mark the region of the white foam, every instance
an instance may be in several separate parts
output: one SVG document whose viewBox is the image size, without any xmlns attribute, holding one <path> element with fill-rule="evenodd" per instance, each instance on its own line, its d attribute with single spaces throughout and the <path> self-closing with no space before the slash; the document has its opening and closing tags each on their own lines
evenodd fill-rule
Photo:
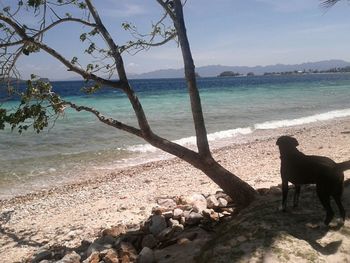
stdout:
<svg viewBox="0 0 350 263">
<path fill-rule="evenodd" d="M 245 128 L 239 128 L 216 132 L 209 134 L 208 135 L 208 141 L 214 141 L 227 138 L 234 137 L 240 134 L 244 135 L 252 133 L 254 131 L 249 127 Z M 127 147 L 127 150 L 134 152 L 146 153 L 147 152 L 156 152 L 158 149 L 149 144 L 142 144 L 138 145 L 135 145 Z M 191 137 L 180 138 L 182 139 L 174 140 L 173 142 L 187 147 L 196 146 L 196 137 L 194 136 L 189 136 Z"/>
<path fill-rule="evenodd" d="M 238 135 L 245 135 L 249 134 L 253 132 L 253 130 L 251 127 L 247 127 L 245 128 L 241 128 L 233 129 L 222 131 L 217 132 L 209 134 L 208 135 L 208 141 L 214 141 L 216 140 L 228 138 L 237 136 Z"/>
<path fill-rule="evenodd" d="M 343 110 L 337 110 L 328 112 L 300 118 L 294 119 L 277 120 L 273 121 L 269 121 L 257 124 L 254 125 L 254 129 L 273 129 L 285 127 L 289 127 L 299 125 L 312 123 L 320 121 L 332 120 L 330 119 L 345 117 L 350 116 L 350 109 L 345 109 Z"/>
<path fill-rule="evenodd" d="M 149 144 L 140 144 L 138 145 L 133 145 L 126 148 L 128 151 L 135 152 L 145 153 L 148 152 L 153 152 L 158 151 L 156 150 L 158 149 L 153 146 Z"/>
<path fill-rule="evenodd" d="M 324 121 L 333 119 L 338 118 L 350 116 L 350 109 L 344 109 L 342 110 L 336 110 L 328 112 L 300 118 L 294 119 L 290 119 L 269 121 L 261 123 L 256 124 L 251 127 L 239 128 L 221 131 L 208 134 L 208 141 L 211 142 L 231 138 L 235 137 L 239 135 L 247 135 L 252 133 L 256 130 L 263 130 L 274 129 L 299 125 L 312 123 L 320 121 Z M 149 144 L 140 144 L 127 147 L 128 151 L 143 153 L 156 152 L 158 149 Z M 187 137 L 176 140 L 174 142 L 183 146 L 191 147 L 196 146 L 196 139 L 195 135 L 190 137 Z"/>
</svg>

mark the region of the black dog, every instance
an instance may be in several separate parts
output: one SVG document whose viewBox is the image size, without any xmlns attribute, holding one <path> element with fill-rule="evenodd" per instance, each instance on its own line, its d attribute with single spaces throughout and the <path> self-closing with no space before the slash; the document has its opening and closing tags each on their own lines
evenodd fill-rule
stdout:
<svg viewBox="0 0 350 263">
<path fill-rule="evenodd" d="M 326 211 L 326 217 L 324 222 L 327 226 L 335 215 L 330 205 L 330 196 L 333 197 L 339 209 L 341 217 L 345 220 L 345 211 L 341 201 L 343 189 L 344 174 L 343 173 L 345 170 L 350 169 L 350 161 L 341 163 L 337 163 L 327 157 L 306 155 L 301 152 L 295 147 L 299 145 L 295 138 L 288 136 L 281 136 L 276 143 L 279 146 L 281 162 L 282 192 L 282 208 L 285 212 L 287 203 L 288 181 L 295 185 L 294 203 L 294 207 L 298 206 L 298 201 L 300 193 L 300 185 L 305 184 L 316 184 L 317 194 L 322 204 Z"/>
</svg>

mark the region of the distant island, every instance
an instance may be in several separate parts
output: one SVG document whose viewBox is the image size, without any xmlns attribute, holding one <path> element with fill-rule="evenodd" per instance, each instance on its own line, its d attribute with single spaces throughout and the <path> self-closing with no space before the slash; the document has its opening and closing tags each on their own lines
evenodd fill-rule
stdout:
<svg viewBox="0 0 350 263">
<path fill-rule="evenodd" d="M 261 66 L 234 66 L 212 65 L 196 67 L 196 73 L 200 75 L 200 77 L 217 77 L 222 73 L 226 71 L 230 71 L 236 73 L 238 73 L 243 76 L 263 75 L 267 73 L 281 74 L 281 72 L 293 72 L 293 75 L 295 71 L 300 72 L 309 71 L 321 73 L 320 72 L 339 72 L 338 69 L 343 68 L 350 67 L 350 62 L 339 60 L 334 59 L 332 60 L 327 60 L 315 62 L 309 62 L 298 64 L 280 64 Z M 178 69 L 164 69 L 138 74 L 129 74 L 130 79 L 134 79 L 179 78 L 184 78 L 184 71 L 183 67 Z"/>
<path fill-rule="evenodd" d="M 220 77 L 233 77 L 241 75 L 242 74 L 231 71 L 225 71 L 221 73 L 217 76 Z"/>
<path fill-rule="evenodd" d="M 350 66 L 346 66 L 348 67 L 337 68 L 333 68 L 326 70 L 314 70 L 310 69 L 306 70 L 295 70 L 291 71 L 273 72 L 266 72 L 261 75 L 267 76 L 274 75 L 294 75 L 313 74 L 332 73 L 349 73 L 350 71 Z M 217 76 L 218 77 L 227 77 L 248 76 L 254 76 L 256 75 L 252 72 L 247 73 L 246 75 L 231 71 L 224 71 Z"/>
<path fill-rule="evenodd" d="M 306 74 L 310 74 L 329 73 L 349 73 L 350 71 L 350 66 L 346 66 L 348 67 L 337 68 L 333 68 L 326 70 L 311 70 L 313 69 L 305 70 L 305 69 L 301 71 L 301 70 L 288 71 L 280 72 L 266 72 L 262 75 L 287 75 Z"/>
</svg>

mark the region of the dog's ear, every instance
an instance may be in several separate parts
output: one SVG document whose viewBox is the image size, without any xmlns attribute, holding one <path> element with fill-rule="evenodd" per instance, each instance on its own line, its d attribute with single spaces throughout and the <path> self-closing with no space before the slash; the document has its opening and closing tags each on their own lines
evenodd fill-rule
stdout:
<svg viewBox="0 0 350 263">
<path fill-rule="evenodd" d="M 281 138 L 280 136 L 276 142 L 276 145 L 288 145 L 294 147 L 295 147 L 299 145 L 298 141 L 293 137 L 289 136 L 281 136 Z"/>
</svg>

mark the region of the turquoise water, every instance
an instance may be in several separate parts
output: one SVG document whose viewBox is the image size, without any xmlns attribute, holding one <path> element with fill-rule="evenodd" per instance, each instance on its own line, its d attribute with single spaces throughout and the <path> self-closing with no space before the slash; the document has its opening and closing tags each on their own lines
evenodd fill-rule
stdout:
<svg viewBox="0 0 350 263">
<path fill-rule="evenodd" d="M 282 76 L 265 76 L 230 78 L 202 78 L 198 80 L 206 123 L 210 141 L 213 146 L 222 139 L 234 141 L 238 134 L 249 134 L 258 129 L 271 129 L 350 115 L 350 74 L 316 74 L 314 75 Z M 148 154 L 156 152 L 141 140 L 126 133 L 104 125 L 90 114 L 66 110 L 64 116 L 56 121 L 54 126 L 39 134 L 29 131 L 21 135 L 8 129 L 0 132 L 0 197 L 32 189 L 50 186 L 73 179 L 100 167 L 118 168 L 159 156 Z M 131 82 L 137 91 L 153 130 L 160 135 L 183 144 L 194 145 L 194 132 L 187 91 L 184 80 L 180 79 L 163 79 L 161 80 L 135 80 Z M 106 115 L 131 125 L 137 125 L 132 110 L 125 96 L 118 92 L 107 89 L 93 96 L 87 96 L 80 93 L 82 82 L 52 82 L 54 89 L 67 99 L 81 105 L 91 105 Z M 6 108 L 15 105 L 16 101 L 6 102 Z M 27 185 L 22 188 L 18 185 Z"/>
</svg>

